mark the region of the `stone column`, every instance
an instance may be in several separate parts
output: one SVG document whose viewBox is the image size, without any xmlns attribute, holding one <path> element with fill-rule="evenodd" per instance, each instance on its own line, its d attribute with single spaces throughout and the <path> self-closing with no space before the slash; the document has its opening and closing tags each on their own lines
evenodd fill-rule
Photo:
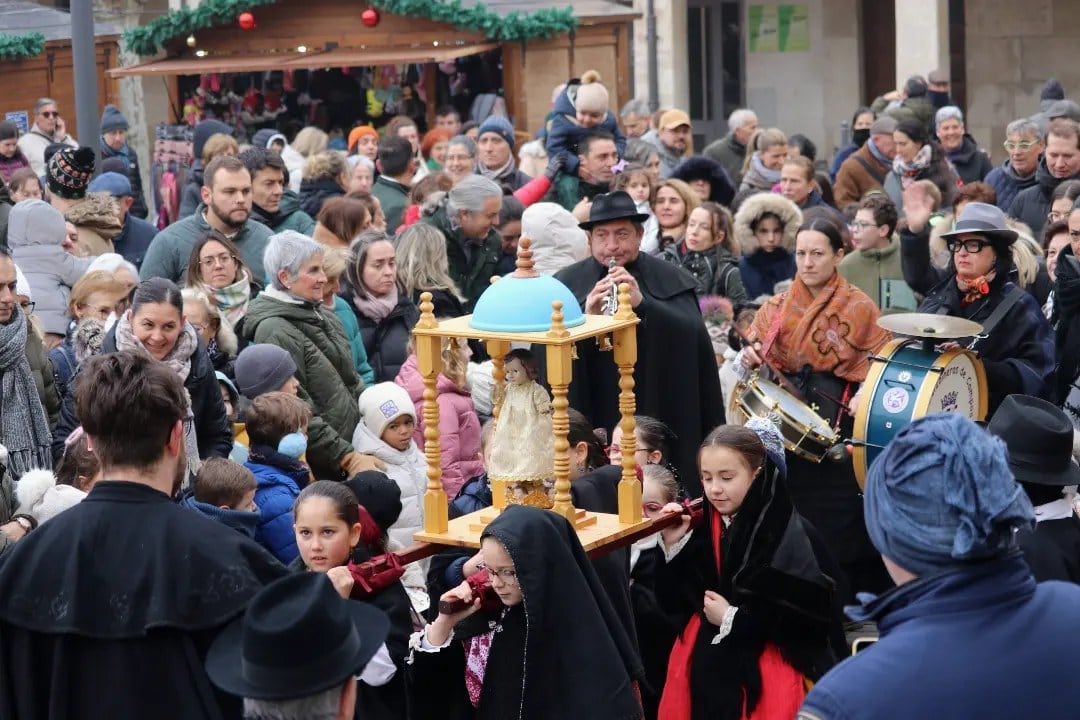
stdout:
<svg viewBox="0 0 1080 720">
<path fill-rule="evenodd" d="M 660 108 L 675 107 L 689 111 L 689 90 L 687 74 L 689 63 L 686 47 L 686 0 L 654 0 L 657 40 L 659 103 Z M 642 15 L 633 24 L 633 51 L 634 97 L 648 100 L 648 45 L 646 33 L 646 0 L 634 0 L 634 10 Z"/>
<path fill-rule="evenodd" d="M 936 69 L 949 70 L 949 37 L 948 0 L 902 0 L 895 3 L 896 33 L 896 88 L 902 88 L 907 78 L 916 74 L 924 76 Z"/>
</svg>

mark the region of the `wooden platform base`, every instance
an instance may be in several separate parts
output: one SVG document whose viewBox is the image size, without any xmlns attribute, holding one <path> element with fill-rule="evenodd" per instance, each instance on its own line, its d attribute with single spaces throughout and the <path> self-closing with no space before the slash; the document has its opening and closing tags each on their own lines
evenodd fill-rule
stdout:
<svg viewBox="0 0 1080 720">
<path fill-rule="evenodd" d="M 587 553 L 606 545 L 614 544 L 651 524 L 649 520 L 644 518 L 639 524 L 621 524 L 618 515 L 587 512 L 583 510 L 577 510 L 577 529 L 579 540 Z M 416 533 L 414 537 L 417 541 L 449 546 L 475 548 L 480 548 L 480 538 L 485 527 L 498 516 L 498 510 L 494 508 L 486 508 L 449 521 L 446 533 L 441 534 L 421 532 Z"/>
</svg>

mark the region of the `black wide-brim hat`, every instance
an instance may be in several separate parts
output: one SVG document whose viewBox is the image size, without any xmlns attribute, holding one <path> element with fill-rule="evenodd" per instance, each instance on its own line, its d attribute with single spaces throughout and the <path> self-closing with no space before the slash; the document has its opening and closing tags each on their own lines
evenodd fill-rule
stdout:
<svg viewBox="0 0 1080 720">
<path fill-rule="evenodd" d="M 1060 408 L 1042 399 L 1025 395 L 1015 394 L 1006 397 L 987 425 L 987 429 L 1007 443 L 1009 467 L 1018 481 L 1038 485 L 1063 486 L 1080 484 L 1080 467 L 1073 460 L 1073 426 L 1067 415 Z"/>
<path fill-rule="evenodd" d="M 598 195 L 593 200 L 588 221 L 579 224 L 580 228 L 587 231 L 598 225 L 618 220 L 628 220 L 635 223 L 644 223 L 650 218 L 648 214 L 638 212 L 636 204 L 626 191 L 616 191 L 610 193 Z"/>
<path fill-rule="evenodd" d="M 342 598 L 324 573 L 302 572 L 287 576 L 268 585 L 253 598 L 245 614 L 226 627 L 213 642 L 206 657 L 205 668 L 210 680 L 220 689 L 235 696 L 263 700 L 280 700 L 302 698 L 342 685 L 349 677 L 358 675 L 384 643 L 389 631 L 389 620 L 381 610 L 367 604 Z"/>
<path fill-rule="evenodd" d="M 964 234 L 977 234 L 984 235 L 988 242 L 1004 246 L 1011 246 L 1018 237 L 1018 233 L 1008 227 L 1005 214 L 996 206 L 984 203 L 974 202 L 968 202 L 963 208 L 955 223 L 954 230 L 940 235 L 944 240 Z"/>
</svg>

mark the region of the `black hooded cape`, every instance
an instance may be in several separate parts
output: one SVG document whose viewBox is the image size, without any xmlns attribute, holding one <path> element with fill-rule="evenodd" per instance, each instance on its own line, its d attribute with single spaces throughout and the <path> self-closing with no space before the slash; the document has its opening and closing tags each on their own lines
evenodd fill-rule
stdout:
<svg viewBox="0 0 1080 720">
<path fill-rule="evenodd" d="M 643 714 L 630 678 L 641 674 L 639 661 L 573 529 L 565 519 L 547 510 L 511 505 L 488 526 L 483 536 L 496 538 L 511 556 L 525 600 L 502 613 L 490 650 L 478 707 L 473 713 L 465 691 L 463 654 L 460 634 L 447 649 L 437 653 L 415 652 L 412 668 L 413 720 L 475 717 L 479 720 L 548 720 L 578 718 L 593 720 L 640 720 Z"/>
<path fill-rule="evenodd" d="M 5 556 L 0 572 L 0 717 L 23 720 L 92 718 L 219 719 L 237 716 L 239 700 L 217 693 L 205 673 L 202 659 L 219 630 L 240 614 L 260 587 L 287 574 L 286 568 L 258 544 L 230 528 L 172 503 L 168 496 L 145 485 L 127 482 L 100 482 L 81 503 L 36 529 Z"/>
<path fill-rule="evenodd" d="M 668 424 L 680 440 L 678 454 L 673 461 L 690 494 L 696 497 L 702 494 L 696 471 L 696 452 L 704 436 L 725 419 L 715 354 L 697 302 L 693 277 L 660 259 L 642 254 L 624 267 L 637 280 L 644 300 L 634 310 L 640 319 L 637 329 L 638 359 L 634 370 L 636 413 L 657 418 Z M 612 429 L 619 421 L 618 402 L 618 371 L 611 353 L 601 351 L 596 341 L 591 339 L 577 344 L 578 359 L 573 362 L 573 379 L 569 388 L 569 404 L 584 414 L 596 428 Z M 568 286 L 583 309 L 589 292 L 609 270 L 590 256 L 562 270 L 554 276 Z"/>
</svg>

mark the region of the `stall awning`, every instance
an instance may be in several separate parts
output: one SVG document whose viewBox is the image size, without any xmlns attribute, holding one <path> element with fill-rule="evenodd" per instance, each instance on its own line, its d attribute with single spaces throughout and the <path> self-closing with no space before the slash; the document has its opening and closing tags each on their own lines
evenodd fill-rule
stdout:
<svg viewBox="0 0 1080 720">
<path fill-rule="evenodd" d="M 162 59 L 131 66 L 107 70 L 110 77 L 143 76 L 196 75 L 212 73 L 230 73 L 288 69 L 309 69 L 442 62 L 499 48 L 499 43 L 418 47 L 352 48 L 339 48 L 306 52 L 276 53 Z"/>
</svg>

